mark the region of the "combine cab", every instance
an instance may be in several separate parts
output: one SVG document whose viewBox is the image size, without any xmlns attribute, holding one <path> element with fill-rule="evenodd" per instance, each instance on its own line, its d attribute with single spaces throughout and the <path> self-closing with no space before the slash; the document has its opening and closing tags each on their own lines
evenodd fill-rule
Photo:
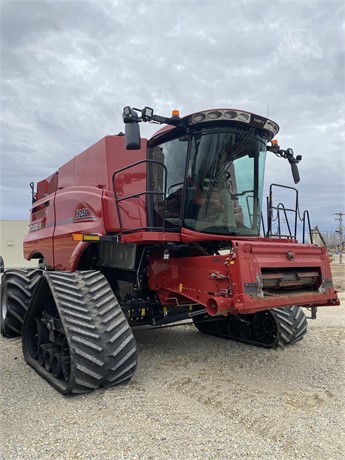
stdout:
<svg viewBox="0 0 345 460">
<path fill-rule="evenodd" d="M 332 284 L 330 267 L 326 249 L 304 241 L 304 236 L 310 228 L 308 213 L 303 214 L 304 233 L 301 244 L 297 243 L 298 191 L 288 187 L 296 197 L 295 209 L 285 208 L 281 203 L 274 205 L 273 194 L 279 185 L 272 185 L 268 202 L 268 224 L 266 232 L 262 220 L 264 171 L 266 154 L 275 154 L 289 161 L 295 182 L 300 181 L 297 166 L 302 157 L 295 157 L 291 149 L 282 150 L 273 139 L 279 128 L 273 121 L 244 111 L 226 109 L 208 110 L 181 118 L 175 111 L 171 117 L 157 116 L 148 106 L 142 110 L 126 107 L 123 114 L 127 135 L 107 136 L 62 166 L 53 174 L 33 187 L 30 230 L 24 241 L 24 258 L 38 260 L 38 270 L 7 270 L 2 278 L 1 333 L 9 337 L 22 334 L 23 350 L 26 361 L 61 393 L 82 393 L 128 381 L 135 372 L 137 356 L 132 327 L 144 325 L 155 327 L 190 319 L 199 331 L 252 345 L 270 348 L 294 343 L 302 339 L 307 329 L 307 321 L 301 307 L 308 307 L 316 318 L 316 307 L 340 305 Z M 140 138 L 139 122 L 152 122 L 166 125 L 149 140 Z M 283 232 L 280 222 L 287 222 L 287 231 Z M 273 222 L 279 223 L 273 232 Z"/>
</svg>

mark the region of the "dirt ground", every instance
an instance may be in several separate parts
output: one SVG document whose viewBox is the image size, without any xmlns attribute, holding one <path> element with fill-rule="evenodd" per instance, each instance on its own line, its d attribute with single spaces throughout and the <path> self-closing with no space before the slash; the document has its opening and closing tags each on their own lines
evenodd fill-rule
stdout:
<svg viewBox="0 0 345 460">
<path fill-rule="evenodd" d="M 345 265 L 333 264 L 334 284 L 341 291 L 342 307 L 319 308 L 317 320 L 309 321 L 307 334 L 302 341 L 292 346 L 274 350 L 261 349 L 201 334 L 191 325 L 152 330 L 137 329 L 135 333 L 139 354 L 139 366 L 130 384 L 82 396 L 66 397 L 59 394 L 35 373 L 23 360 L 20 339 L 0 339 L 1 355 L 1 459 L 12 459 L 212 459 L 289 460 L 301 458 L 339 460 L 345 458 L 344 393 L 345 360 L 344 355 L 345 333 Z"/>
<path fill-rule="evenodd" d="M 331 265 L 333 281 L 334 286 L 336 290 L 341 291 L 345 291 L 345 263 L 341 264 L 337 264 L 333 263 Z"/>
</svg>

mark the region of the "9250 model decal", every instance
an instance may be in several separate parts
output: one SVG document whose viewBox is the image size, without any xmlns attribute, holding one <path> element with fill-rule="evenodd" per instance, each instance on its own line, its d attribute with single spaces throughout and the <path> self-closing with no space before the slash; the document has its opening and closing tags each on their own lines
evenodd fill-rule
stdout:
<svg viewBox="0 0 345 460">
<path fill-rule="evenodd" d="M 72 219 L 72 222 L 89 221 L 93 221 L 97 220 L 96 216 L 92 214 L 92 213 L 88 208 L 84 207 L 85 208 L 79 208 L 76 210 L 74 215 Z"/>
<path fill-rule="evenodd" d="M 74 219 L 83 219 L 89 216 L 89 212 L 87 208 L 80 208 L 82 209 L 77 209 L 76 212 Z"/>
</svg>

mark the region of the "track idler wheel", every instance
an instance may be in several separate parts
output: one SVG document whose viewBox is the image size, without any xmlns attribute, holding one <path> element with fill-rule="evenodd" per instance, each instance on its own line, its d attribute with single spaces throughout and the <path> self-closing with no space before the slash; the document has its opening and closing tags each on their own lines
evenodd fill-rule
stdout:
<svg viewBox="0 0 345 460">
<path fill-rule="evenodd" d="M 28 329 L 29 332 L 27 338 L 27 347 L 30 354 L 33 358 L 38 359 L 38 355 L 39 349 L 41 345 L 48 342 L 49 338 L 49 334 L 47 329 L 42 323 L 40 317 L 31 317 L 30 322 Z"/>
<path fill-rule="evenodd" d="M 0 328 L 2 336 L 13 337 L 21 335 L 24 318 L 37 282 L 42 273 L 42 270 L 36 269 L 11 269 L 4 272 L 1 282 Z"/>
<path fill-rule="evenodd" d="M 134 336 L 118 302 L 105 277 L 98 271 L 84 271 L 71 273 L 59 272 L 44 272 L 38 282 L 23 325 L 23 351 L 25 359 L 35 370 L 59 391 L 64 394 L 88 392 L 100 387 L 108 387 L 128 381 L 134 374 L 137 363 L 137 354 Z"/>
<path fill-rule="evenodd" d="M 210 334 L 261 347 L 270 348 L 292 344 L 302 339 L 307 331 L 307 320 L 301 308 L 297 306 L 290 306 L 292 307 L 277 308 L 246 315 L 229 315 L 226 317 L 211 317 L 206 314 L 194 317 L 193 322 L 199 331 Z"/>
<path fill-rule="evenodd" d="M 60 356 L 60 363 L 61 361 L 61 351 L 58 347 L 54 346 L 46 349 L 44 356 L 44 365 L 46 369 L 49 373 L 51 371 L 55 377 L 55 372 L 52 372 L 53 367 L 53 362 L 54 356 Z"/>
<path fill-rule="evenodd" d="M 277 325 L 275 316 L 268 310 L 264 311 L 258 312 L 253 315 L 252 320 L 252 327 L 256 337 L 259 341 L 263 344 L 269 345 L 274 342 L 275 343 L 277 335 Z"/>
</svg>

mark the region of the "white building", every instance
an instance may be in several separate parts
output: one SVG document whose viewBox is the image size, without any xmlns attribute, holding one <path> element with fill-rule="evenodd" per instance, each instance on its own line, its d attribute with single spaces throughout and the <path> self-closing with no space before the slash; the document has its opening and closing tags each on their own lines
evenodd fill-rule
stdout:
<svg viewBox="0 0 345 460">
<path fill-rule="evenodd" d="M 37 259 L 30 261 L 25 260 L 23 254 L 23 241 L 25 236 L 28 232 L 28 228 L 29 222 L 20 220 L 0 220 L 0 254 L 4 260 L 5 268 L 33 267 L 37 267 L 38 263 Z"/>
</svg>

